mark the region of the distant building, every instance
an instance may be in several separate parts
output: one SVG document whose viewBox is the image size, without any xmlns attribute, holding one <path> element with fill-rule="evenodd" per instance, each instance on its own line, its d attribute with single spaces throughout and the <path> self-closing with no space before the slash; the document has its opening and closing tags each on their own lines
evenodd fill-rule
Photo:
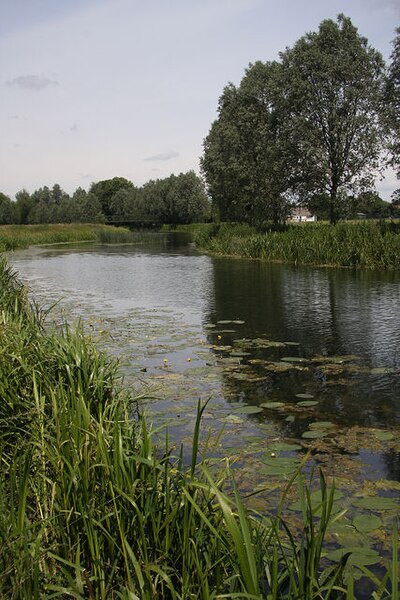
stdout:
<svg viewBox="0 0 400 600">
<path fill-rule="evenodd" d="M 294 207 L 291 212 L 291 214 L 289 220 L 293 222 L 313 222 L 317 221 L 317 217 L 310 212 L 307 208 L 301 207 Z"/>
</svg>

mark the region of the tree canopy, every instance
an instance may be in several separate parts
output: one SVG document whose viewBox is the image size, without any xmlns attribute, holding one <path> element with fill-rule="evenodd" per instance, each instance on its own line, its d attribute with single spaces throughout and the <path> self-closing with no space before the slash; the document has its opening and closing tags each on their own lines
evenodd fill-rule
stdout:
<svg viewBox="0 0 400 600">
<path fill-rule="evenodd" d="M 351 191 L 370 189 L 375 175 L 384 164 L 383 154 L 387 141 L 382 115 L 384 79 L 384 62 L 379 52 L 370 47 L 366 39 L 361 37 L 349 18 L 339 15 L 336 21 L 326 20 L 321 23 L 317 32 L 308 33 L 280 54 L 280 62 L 251 64 L 237 89 L 232 83 L 226 86 L 219 101 L 218 116 L 205 140 L 202 167 L 211 197 L 222 219 L 239 220 L 259 219 L 280 220 L 287 214 L 287 200 L 294 199 L 306 206 L 314 197 L 325 198 L 331 221 L 335 223 L 341 196 Z"/>
</svg>

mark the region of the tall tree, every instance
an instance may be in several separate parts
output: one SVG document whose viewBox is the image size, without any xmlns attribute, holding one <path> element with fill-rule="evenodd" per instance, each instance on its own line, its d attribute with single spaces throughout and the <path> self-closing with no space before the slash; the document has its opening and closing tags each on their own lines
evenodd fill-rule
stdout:
<svg viewBox="0 0 400 600">
<path fill-rule="evenodd" d="M 285 136 L 292 150 L 291 165 L 294 187 L 303 198 L 313 194 L 328 193 L 331 222 L 336 222 L 336 205 L 341 191 L 362 189 L 372 184 L 373 176 L 383 165 L 381 152 L 385 144 L 385 132 L 381 122 L 382 94 L 384 79 L 384 63 L 380 54 L 370 46 L 365 38 L 361 37 L 349 18 L 339 14 L 337 21 L 325 20 L 320 24 L 318 32 L 307 33 L 291 48 L 285 50 L 281 55 L 281 111 L 286 114 L 285 125 Z"/>
<path fill-rule="evenodd" d="M 276 108 L 278 73 L 281 66 L 277 63 L 266 63 L 258 62 L 248 68 L 238 89 L 232 84 L 226 86 L 219 100 L 218 116 L 204 142 L 204 153 L 201 163 L 210 194 L 222 220 L 231 220 L 257 222 L 264 219 L 277 222 L 285 218 L 288 210 L 284 195 L 288 188 L 287 169 L 283 141 L 281 137 L 281 117 Z"/>
<path fill-rule="evenodd" d="M 114 177 L 114 178 L 97 182 L 92 184 L 89 191 L 97 196 L 98 200 L 100 201 L 101 209 L 107 219 L 112 218 L 112 212 L 111 205 L 113 196 L 121 189 L 132 189 L 134 186 L 132 182 L 122 177 Z"/>
<path fill-rule="evenodd" d="M 389 125 L 391 132 L 391 142 L 390 146 L 392 157 L 392 165 L 395 169 L 397 173 L 397 178 L 400 179 L 400 26 L 396 30 L 396 36 L 392 43 L 394 47 L 391 56 L 391 61 L 389 66 L 388 73 L 385 98 Z"/>
</svg>

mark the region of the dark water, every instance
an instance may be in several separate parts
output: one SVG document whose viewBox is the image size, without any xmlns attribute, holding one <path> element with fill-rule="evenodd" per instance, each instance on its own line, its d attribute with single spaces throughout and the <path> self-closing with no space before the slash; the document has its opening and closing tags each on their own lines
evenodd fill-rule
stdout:
<svg viewBox="0 0 400 600">
<path fill-rule="evenodd" d="M 157 398 L 148 403 L 148 410 L 156 422 L 170 417 L 170 433 L 178 441 L 190 439 L 198 399 L 210 400 L 205 416 L 206 425 L 216 430 L 224 426 L 224 433 L 215 445 L 220 453 L 234 452 L 249 479 L 250 489 L 259 475 L 263 452 L 272 440 L 300 441 L 329 472 L 344 479 L 344 487 L 358 481 L 356 493 L 362 493 L 364 482 L 400 481 L 400 273 L 298 267 L 235 259 L 213 258 L 201 254 L 184 238 L 168 234 L 154 234 L 152 243 L 121 246 L 72 246 L 36 248 L 11 254 L 9 259 L 40 303 L 49 306 L 58 299 L 54 318 L 72 320 L 81 317 L 95 333 L 100 343 L 120 359 L 127 385 L 142 385 Z M 302 437 L 316 421 L 329 421 L 335 428 L 334 433 L 315 440 Z M 242 405 L 256 407 L 265 402 L 284 402 L 283 408 L 246 415 L 239 410 Z M 301 408 L 297 393 L 315 398 L 315 406 Z M 290 370 L 279 371 L 289 356 Z M 385 494 L 398 495 L 391 487 Z"/>
</svg>

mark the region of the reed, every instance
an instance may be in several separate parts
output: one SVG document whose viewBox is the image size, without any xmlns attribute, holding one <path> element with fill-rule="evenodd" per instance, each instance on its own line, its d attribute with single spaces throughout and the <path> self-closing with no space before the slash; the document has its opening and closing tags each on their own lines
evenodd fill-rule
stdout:
<svg viewBox="0 0 400 600">
<path fill-rule="evenodd" d="M 363 222 L 341 222 L 334 226 L 326 223 L 317 223 L 291 224 L 277 230 L 265 228 L 261 230 L 244 225 L 222 223 L 197 225 L 194 229 L 191 225 L 186 230 L 192 230 L 194 240 L 199 246 L 212 253 L 233 256 L 239 256 L 270 261 L 309 265 L 366 268 L 400 269 L 400 222 L 365 221 Z"/>
<path fill-rule="evenodd" d="M 48 225 L 6 225 L 0 226 L 0 252 L 14 250 L 18 248 L 25 248 L 32 245 L 49 244 L 95 241 L 102 241 L 101 236 L 107 236 L 111 240 L 113 235 L 116 241 L 120 241 L 121 235 L 127 237 L 129 230 L 98 224 L 50 224 Z"/>
<path fill-rule="evenodd" d="M 3 260 L 0 264 L 0 329 L 2 334 L 0 350 L 0 597 L 21 600 L 51 598 L 100 599 L 203 599 L 230 598 L 255 599 L 346 598 L 352 584 L 345 583 L 345 561 L 328 569 L 323 565 L 325 532 L 331 520 L 333 493 L 321 477 L 322 517 L 313 515 L 308 487 L 299 479 L 304 505 L 304 532 L 298 539 L 282 517 L 282 505 L 274 515 L 262 516 L 247 510 L 233 482 L 228 493 L 225 482 L 233 480 L 228 464 L 212 475 L 206 460 L 198 460 L 201 418 L 204 407 L 198 406 L 189 468 L 184 466 L 181 453 L 174 455 L 166 437 L 165 446 L 155 447 L 153 431 L 119 383 L 117 365 L 97 350 L 82 328 L 43 329 L 43 314 L 29 305 L 24 288 Z M 389 575 L 375 584 L 379 598 L 391 600 Z"/>
</svg>

